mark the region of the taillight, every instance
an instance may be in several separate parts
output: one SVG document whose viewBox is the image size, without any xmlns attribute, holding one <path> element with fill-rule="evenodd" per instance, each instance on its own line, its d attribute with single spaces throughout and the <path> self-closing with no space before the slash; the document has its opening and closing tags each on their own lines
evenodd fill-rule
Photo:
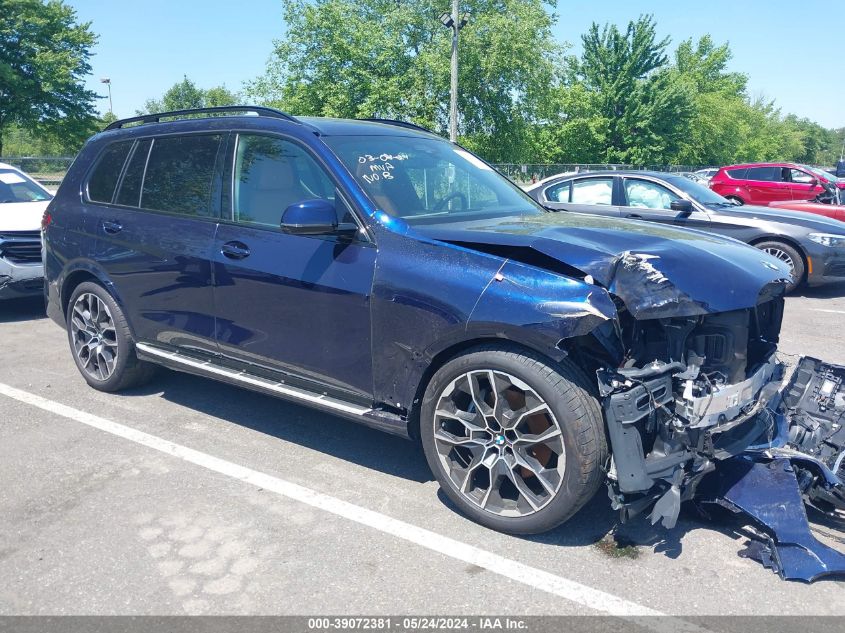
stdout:
<svg viewBox="0 0 845 633">
<path fill-rule="evenodd" d="M 42 217 L 41 224 L 41 230 L 44 231 L 51 225 L 53 220 L 52 215 L 49 210 L 45 210 L 45 211 Z"/>
</svg>

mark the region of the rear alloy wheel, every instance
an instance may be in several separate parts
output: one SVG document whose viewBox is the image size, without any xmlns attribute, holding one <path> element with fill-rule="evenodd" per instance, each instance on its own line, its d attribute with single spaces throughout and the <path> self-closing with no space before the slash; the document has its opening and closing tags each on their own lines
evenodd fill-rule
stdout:
<svg viewBox="0 0 845 633">
<path fill-rule="evenodd" d="M 792 281 L 787 287 L 787 293 L 792 292 L 800 286 L 804 279 L 805 273 L 805 266 L 804 261 L 800 253 L 792 246 L 783 242 L 773 241 L 768 241 L 754 245 L 759 249 L 774 257 L 784 263 L 790 268 Z"/>
<path fill-rule="evenodd" d="M 523 353 L 489 348 L 475 351 L 450 361 L 435 374 L 427 391 L 421 410 L 421 437 L 428 462 L 447 496 L 466 514 L 481 524 L 505 532 L 528 534 L 549 530 L 572 516 L 595 492 L 602 480 L 601 466 L 606 454 L 602 417 L 597 402 L 587 391 L 584 378 L 574 366 L 553 367 L 538 358 Z"/>
<path fill-rule="evenodd" d="M 153 375 L 156 367 L 137 358 L 127 322 L 120 308 L 108 292 L 101 286 L 92 282 L 85 282 L 76 287 L 70 299 L 66 317 L 68 334 L 72 355 L 80 372 L 90 386 L 102 391 L 112 392 L 146 383 Z"/>
<path fill-rule="evenodd" d="M 740 198 L 736 196 L 733 196 L 729 195 L 724 197 L 726 198 L 726 199 L 740 206 L 744 204 L 744 201 Z"/>
</svg>

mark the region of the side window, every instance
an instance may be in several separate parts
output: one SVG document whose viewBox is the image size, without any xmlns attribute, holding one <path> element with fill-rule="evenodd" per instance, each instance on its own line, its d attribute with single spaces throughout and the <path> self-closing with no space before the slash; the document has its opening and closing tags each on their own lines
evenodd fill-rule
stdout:
<svg viewBox="0 0 845 633">
<path fill-rule="evenodd" d="M 578 180 L 572 182 L 571 196 L 571 202 L 579 204 L 608 205 L 612 204 L 613 178 L 590 178 Z"/>
<path fill-rule="evenodd" d="M 137 143 L 125 171 L 116 199 L 116 203 L 122 205 L 135 207 L 139 207 L 142 182 L 152 141 L 149 139 L 144 139 Z"/>
<path fill-rule="evenodd" d="M 726 172 L 730 178 L 735 179 L 741 180 L 745 179 L 747 174 L 748 170 L 747 168 L 740 168 L 738 169 L 734 169 L 726 170 Z"/>
<path fill-rule="evenodd" d="M 286 207 L 304 200 L 322 198 L 335 203 L 335 186 L 325 171 L 307 151 L 293 142 L 269 136 L 243 134 L 239 136 L 236 152 L 234 172 L 234 218 L 236 222 L 278 228 Z M 352 221 L 344 204 L 338 204 L 338 222 Z"/>
<path fill-rule="evenodd" d="M 795 169 L 789 169 L 791 182 L 795 183 L 806 184 L 810 184 L 814 177 L 807 173 L 801 170 Z"/>
<path fill-rule="evenodd" d="M 546 189 L 545 194 L 546 199 L 551 202 L 560 202 L 558 203 L 570 202 L 570 195 L 571 181 L 566 181 L 552 186 Z"/>
<path fill-rule="evenodd" d="M 635 179 L 625 179 L 625 190 L 628 202 L 628 206 L 632 207 L 650 209 L 669 210 L 672 202 L 679 199 L 679 196 L 659 184 L 648 181 Z"/>
<path fill-rule="evenodd" d="M 209 217 L 213 215 L 211 205 L 216 158 L 221 144 L 222 135 L 188 135 L 154 139 L 147 163 L 146 174 L 143 184 L 140 203 L 142 208 L 193 216 Z"/>
<path fill-rule="evenodd" d="M 119 177 L 133 142 L 130 140 L 109 144 L 100 155 L 96 165 L 92 172 L 87 184 L 87 190 L 89 199 L 95 202 L 111 203 Z"/>
<path fill-rule="evenodd" d="M 781 181 L 781 169 L 777 167 L 753 167 L 748 169 L 745 179 L 750 180 L 768 182 L 777 182 Z"/>
</svg>

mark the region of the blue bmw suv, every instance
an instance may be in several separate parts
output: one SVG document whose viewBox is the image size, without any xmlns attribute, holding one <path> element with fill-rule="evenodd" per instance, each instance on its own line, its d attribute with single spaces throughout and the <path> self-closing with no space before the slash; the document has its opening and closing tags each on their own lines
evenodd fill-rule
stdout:
<svg viewBox="0 0 845 633">
<path fill-rule="evenodd" d="M 418 441 L 441 488 L 464 514 L 487 526 L 510 533 L 537 533 L 563 523 L 606 482 L 613 505 L 628 516 L 652 507 L 652 520 L 674 525 L 681 501 L 694 497 L 699 483 L 719 462 L 772 439 L 771 409 L 782 368 L 775 356 L 789 271 L 781 262 L 739 242 L 695 231 L 545 209 L 475 155 L 418 126 L 396 121 L 296 118 L 268 108 L 232 107 L 159 114 L 118 121 L 87 141 L 43 217 L 48 315 L 67 330 L 70 350 L 82 376 L 96 390 L 119 391 L 149 380 L 160 365 L 287 399 Z"/>
</svg>

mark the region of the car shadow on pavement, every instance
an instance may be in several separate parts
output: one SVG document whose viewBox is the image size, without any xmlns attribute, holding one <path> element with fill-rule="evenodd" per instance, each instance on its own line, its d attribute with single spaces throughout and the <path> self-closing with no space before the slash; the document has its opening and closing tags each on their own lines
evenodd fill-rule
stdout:
<svg viewBox="0 0 845 633">
<path fill-rule="evenodd" d="M 433 480 L 421 450 L 415 443 L 350 421 L 276 398 L 187 374 L 162 369 L 154 381 L 147 386 L 121 393 L 129 396 L 159 394 L 168 401 L 292 443 L 310 448 L 361 466 L 421 483 Z"/>
<path fill-rule="evenodd" d="M 11 299 L 0 302 L 0 323 L 11 323 L 42 319 L 46 317 L 44 299 L 39 296 L 16 299 Z"/>
<path fill-rule="evenodd" d="M 268 396 L 187 374 L 162 369 L 156 379 L 147 386 L 123 392 L 127 397 L 157 394 L 169 401 L 291 443 L 306 447 L 367 468 L 420 483 L 428 482 L 433 479 L 419 445 L 400 438 L 359 425 L 354 422 Z M 596 545 L 610 533 L 618 542 L 651 549 L 670 558 L 676 558 L 682 553 L 684 536 L 693 531 L 702 529 L 718 531 L 735 539 L 739 536 L 751 537 L 737 519 L 719 514 L 706 521 L 691 504 L 684 504 L 676 527 L 670 530 L 658 525 L 652 527 L 647 516 L 638 516 L 623 524 L 611 507 L 603 486 L 584 507 L 563 525 L 547 533 L 522 537 L 531 542 L 567 547 Z M 440 489 L 438 499 L 451 510 L 460 513 Z"/>
<path fill-rule="evenodd" d="M 802 286 L 799 290 L 791 296 L 810 298 L 836 298 L 845 297 L 845 281 L 813 287 Z"/>
</svg>

